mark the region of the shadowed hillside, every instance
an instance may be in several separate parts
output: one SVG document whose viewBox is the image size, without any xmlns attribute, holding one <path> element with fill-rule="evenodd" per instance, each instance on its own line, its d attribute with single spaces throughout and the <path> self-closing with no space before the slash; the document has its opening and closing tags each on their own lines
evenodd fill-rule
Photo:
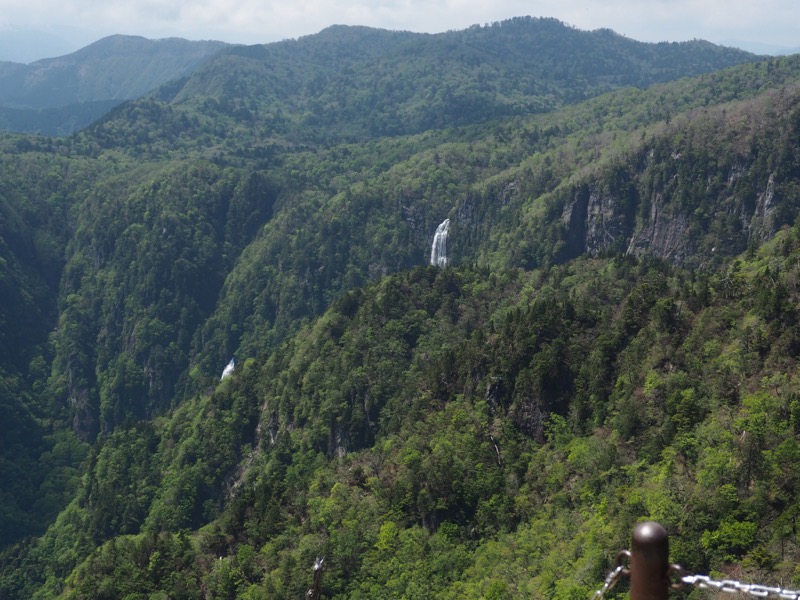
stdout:
<svg viewBox="0 0 800 600">
<path fill-rule="evenodd" d="M 187 75 L 116 108 L 88 129 L 62 137 L 0 135 L 0 396 L 4 445 L 0 453 L 0 595 L 4 598 L 295 598 L 307 589 L 314 558 L 325 556 L 323 596 L 334 598 L 584 598 L 597 588 L 637 519 L 657 519 L 671 531 L 674 559 L 693 571 L 793 585 L 800 543 L 792 525 L 799 501 L 794 466 L 797 457 L 798 259 L 800 58 L 760 59 L 705 43 L 641 44 L 607 31 L 581 32 L 553 20 L 524 18 L 435 36 L 340 26 L 281 44 L 223 49 Z M 449 218 L 446 267 L 428 267 L 436 228 Z M 233 357 L 236 370 L 219 381 Z"/>
</svg>

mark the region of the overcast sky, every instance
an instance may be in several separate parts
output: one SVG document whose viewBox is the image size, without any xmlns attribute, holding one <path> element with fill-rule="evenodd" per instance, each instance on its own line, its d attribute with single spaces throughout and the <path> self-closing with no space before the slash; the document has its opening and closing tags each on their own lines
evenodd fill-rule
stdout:
<svg viewBox="0 0 800 600">
<path fill-rule="evenodd" d="M 364 25 L 389 29 L 422 32 L 438 32 L 493 22 L 524 15 L 554 17 L 576 27 L 589 30 L 605 27 L 631 38 L 643 41 L 679 41 L 700 38 L 717 43 L 750 42 L 793 48 L 800 47 L 800 2 L 795 0 L 367 0 L 0 0 L 0 47 L 3 40 L 16 43 L 21 32 L 41 45 L 40 58 L 48 55 L 47 41 L 31 32 L 55 33 L 75 49 L 107 35 L 119 33 L 156 38 L 176 36 L 191 39 L 212 39 L 245 44 L 263 43 L 315 33 L 332 24 Z"/>
</svg>

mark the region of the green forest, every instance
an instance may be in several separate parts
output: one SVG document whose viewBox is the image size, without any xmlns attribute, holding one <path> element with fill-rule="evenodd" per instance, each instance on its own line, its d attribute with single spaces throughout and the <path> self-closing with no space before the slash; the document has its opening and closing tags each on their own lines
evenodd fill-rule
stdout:
<svg viewBox="0 0 800 600">
<path fill-rule="evenodd" d="M 122 105 L 82 130 L 64 137 L 0 132 L 0 599 L 300 599 L 311 585 L 315 561 L 324 557 L 321 598 L 587 599 L 600 587 L 637 521 L 658 520 L 670 533 L 671 559 L 691 573 L 800 589 L 800 471 L 800 57 L 766 58 L 702 42 L 643 44 L 605 30 L 583 32 L 552 19 L 520 18 L 436 35 L 336 26 L 315 35 L 268 45 L 225 47 L 189 74 Z M 435 230 L 449 218 L 446 268 L 429 265 Z M 700 599 L 706 592 L 691 588 L 673 595 Z M 624 582 L 606 596 L 627 597 Z M 236 370 L 220 378 L 232 358 Z"/>
</svg>

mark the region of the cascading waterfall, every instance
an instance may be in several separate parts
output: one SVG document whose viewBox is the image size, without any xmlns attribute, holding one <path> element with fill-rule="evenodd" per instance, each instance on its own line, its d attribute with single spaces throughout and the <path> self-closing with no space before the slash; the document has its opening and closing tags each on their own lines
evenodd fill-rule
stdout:
<svg viewBox="0 0 800 600">
<path fill-rule="evenodd" d="M 233 374 L 235 367 L 235 361 L 233 357 L 223 371 L 220 380 L 223 380 Z"/>
<path fill-rule="evenodd" d="M 449 218 L 443 221 L 437 228 L 435 233 L 431 250 L 431 254 L 430 265 L 444 268 L 448 262 L 446 245 L 450 221 Z"/>
</svg>

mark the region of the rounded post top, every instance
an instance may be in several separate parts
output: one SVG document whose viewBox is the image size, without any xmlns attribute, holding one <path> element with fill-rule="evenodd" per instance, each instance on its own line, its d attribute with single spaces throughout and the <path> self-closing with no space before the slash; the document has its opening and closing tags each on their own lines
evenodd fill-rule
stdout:
<svg viewBox="0 0 800 600">
<path fill-rule="evenodd" d="M 631 600 L 668 600 L 668 594 L 670 587 L 670 582 L 667 575 L 669 567 L 668 563 L 669 547 L 668 535 L 664 527 L 658 523 L 652 521 L 640 523 L 634 528 L 630 555 L 630 579 L 631 583 L 630 594 Z"/>
<path fill-rule="evenodd" d="M 647 545 L 664 543 L 668 538 L 667 532 L 663 526 L 656 522 L 650 521 L 637 524 L 633 532 L 632 538 L 635 545 Z"/>
</svg>

